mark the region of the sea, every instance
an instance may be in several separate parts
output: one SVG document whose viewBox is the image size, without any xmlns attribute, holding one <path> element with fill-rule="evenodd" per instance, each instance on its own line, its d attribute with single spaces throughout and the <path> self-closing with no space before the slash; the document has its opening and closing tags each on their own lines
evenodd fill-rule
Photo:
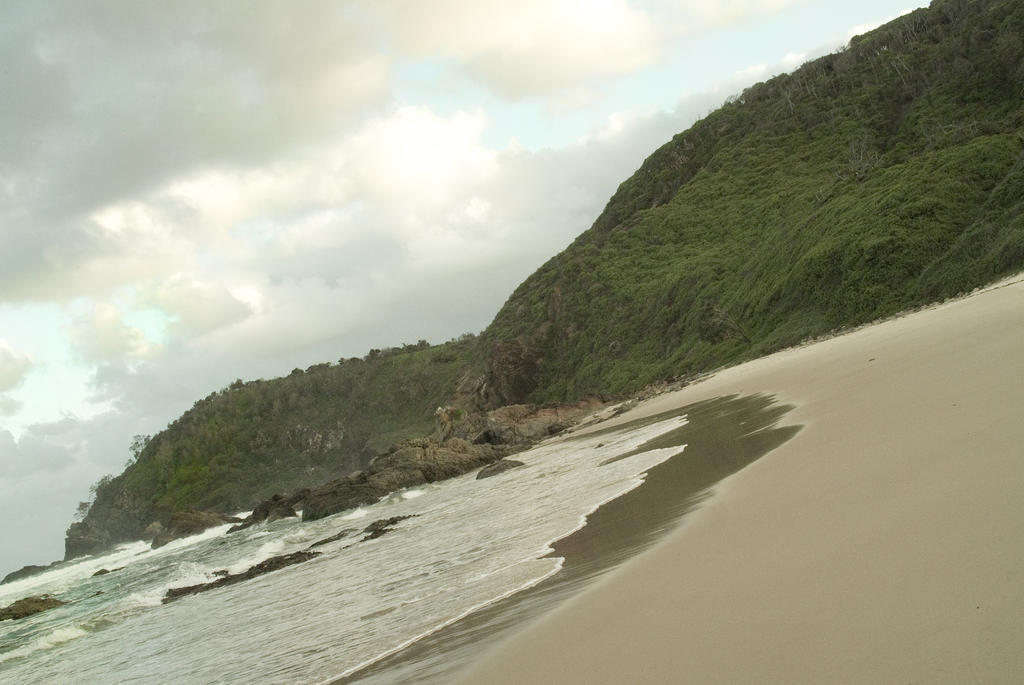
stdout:
<svg viewBox="0 0 1024 685">
<path fill-rule="evenodd" d="M 145 540 L 124 544 L 108 554 L 69 560 L 39 575 L 0 585 L 0 608 L 26 596 L 50 594 L 67 604 L 23 619 L 0 622 L 0 683 L 316 683 L 365 682 L 444 682 L 452 673 L 434 666 L 411 672 L 405 654 L 414 645 L 447 643 L 436 636 L 540 588 L 551 588 L 566 571 L 566 557 L 587 558 L 587 549 L 565 552 L 595 514 L 640 487 L 650 472 L 671 462 L 686 463 L 694 414 L 733 425 L 728 443 L 756 433 L 775 435 L 772 446 L 786 437 L 772 427 L 779 414 L 769 398 L 760 398 L 754 426 L 736 422 L 738 399 L 729 397 L 712 406 L 650 418 L 613 429 L 544 444 L 514 456 L 525 465 L 479 481 L 474 474 L 396 492 L 375 503 L 308 523 L 292 517 L 230 533 L 226 524 L 153 550 Z M 704 475 L 679 489 L 669 481 L 658 501 L 678 495 L 674 512 L 629 533 L 623 558 L 652 541 L 705 495 L 712 482 L 766 452 L 759 440 L 741 459 L 715 430 L 710 431 L 730 457 L 711 459 L 718 467 L 685 466 Z M 334 536 L 339 539 L 314 548 L 321 556 L 249 580 L 163 603 L 168 589 L 216 581 L 225 571 L 236 575 L 269 558 L 307 549 L 315 542 Z M 407 516 L 378 538 L 365 540 L 364 528 L 376 520 Z M 467 641 L 475 645 L 494 629 L 483 627 Z M 601 558 L 600 571 L 613 567 L 605 553 L 590 553 Z M 552 602 L 565 593 L 545 593 Z"/>
</svg>

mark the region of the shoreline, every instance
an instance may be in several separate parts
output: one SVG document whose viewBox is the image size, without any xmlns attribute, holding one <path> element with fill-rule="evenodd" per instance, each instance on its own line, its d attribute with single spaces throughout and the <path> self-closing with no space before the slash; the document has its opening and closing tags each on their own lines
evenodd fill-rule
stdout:
<svg viewBox="0 0 1024 685">
<path fill-rule="evenodd" d="M 723 394 L 767 393 L 796 407 L 785 419 L 805 429 L 771 454 L 714 486 L 714 496 L 667 537 L 490 650 L 464 674 L 461 682 L 674 682 L 681 677 L 692 682 L 1014 682 L 1024 671 L 1023 591 L 1024 539 L 1024 426 L 1017 416 L 1024 403 L 1024 282 L 1009 279 L 972 294 L 717 372 L 711 379 L 645 401 L 601 428 Z"/>
<path fill-rule="evenodd" d="M 707 490 L 724 477 L 754 462 L 790 438 L 799 428 L 779 425 L 790 408 L 764 396 L 718 398 L 671 410 L 665 414 L 639 420 L 638 424 L 686 414 L 687 422 L 633 451 L 678 446 L 678 454 L 647 470 L 639 486 L 596 505 L 575 530 L 550 542 L 545 558 L 561 558 L 559 569 L 529 587 L 511 591 L 415 640 L 328 682 L 338 685 L 402 682 L 447 683 L 479 656 L 482 646 L 493 644 L 553 608 L 639 552 L 653 545 L 704 501 Z M 628 452 L 604 462 L 609 464 L 633 453 Z M 598 424 L 586 433 L 600 433 L 604 427 Z M 621 423 L 607 430 L 622 430 Z M 573 435 L 557 441 L 573 441 Z"/>
</svg>

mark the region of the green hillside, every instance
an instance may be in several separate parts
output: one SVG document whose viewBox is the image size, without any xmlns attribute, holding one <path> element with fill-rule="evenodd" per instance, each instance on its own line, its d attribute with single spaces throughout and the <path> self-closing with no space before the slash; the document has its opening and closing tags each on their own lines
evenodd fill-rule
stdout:
<svg viewBox="0 0 1024 685">
<path fill-rule="evenodd" d="M 848 48 L 750 88 L 657 150 L 617 191 L 593 226 L 517 288 L 483 336 L 485 342 L 516 341 L 537 361 L 532 400 L 564 400 L 591 393 L 624 393 L 656 380 L 754 357 L 804 339 L 966 291 L 1024 266 L 1024 3 L 1015 0 L 939 1 L 853 40 Z"/>
<path fill-rule="evenodd" d="M 147 442 L 120 476 L 102 481 L 83 524 L 75 524 L 75 536 L 85 539 L 80 551 L 89 549 L 93 537 L 100 548 L 110 541 L 138 538 L 148 523 L 166 519 L 175 511 L 190 508 L 231 513 L 250 507 L 273 494 L 311 485 L 363 468 L 370 458 L 402 439 L 429 434 L 434 428 L 434 409 L 446 402 L 475 348 L 475 337 L 465 336 L 459 340 L 432 347 L 423 342 L 390 350 L 373 350 L 363 358 L 346 359 L 334 364 L 319 364 L 278 379 L 236 383 L 205 398 Z"/>
</svg>

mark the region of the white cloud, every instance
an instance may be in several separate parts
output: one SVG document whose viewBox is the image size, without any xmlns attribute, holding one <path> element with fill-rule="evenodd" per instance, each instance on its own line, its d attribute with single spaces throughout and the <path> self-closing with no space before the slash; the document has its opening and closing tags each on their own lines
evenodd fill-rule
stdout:
<svg viewBox="0 0 1024 685">
<path fill-rule="evenodd" d="M 465 73 L 503 95 L 512 98 L 550 94 L 560 89 L 625 74 L 651 64 L 665 47 L 666 36 L 652 17 L 624 0 L 602 0 L 596 3 L 577 0 L 524 0 L 514 3 L 486 0 L 468 3 L 457 0 L 444 0 L 428 3 L 400 0 L 385 3 L 388 23 L 397 28 L 404 49 L 416 56 L 444 57 L 455 61 Z"/>
<path fill-rule="evenodd" d="M 763 63 L 761 64 L 753 65 L 737 71 L 733 75 L 735 79 L 743 81 L 753 81 L 764 77 L 768 71 L 768 65 Z"/>
<path fill-rule="evenodd" d="M 147 340 L 141 330 L 123 323 L 121 311 L 113 304 L 98 302 L 93 304 L 89 311 L 76 317 L 68 327 L 68 333 L 72 346 L 83 360 L 93 363 L 126 359 L 143 359 L 154 356 L 159 350 L 159 346 Z"/>
<path fill-rule="evenodd" d="M 20 387 L 36 363 L 30 355 L 22 353 L 14 349 L 0 338 L 0 416 L 11 415 L 18 411 L 22 406 L 22 402 L 6 395 L 7 393 Z"/>
<path fill-rule="evenodd" d="M 252 305 L 236 296 L 227 282 L 204 280 L 184 274 L 175 274 L 142 295 L 140 300 L 148 306 L 156 307 L 174 320 L 168 335 L 175 340 L 188 340 L 225 326 L 236 324 L 253 313 Z M 215 274 L 206 274 L 207 279 Z"/>
<path fill-rule="evenodd" d="M 804 0 L 713 0 L 674 0 L 674 6 L 678 19 L 687 31 L 693 31 L 720 26 L 762 15 L 775 13 Z"/>
<path fill-rule="evenodd" d="M 803 52 L 797 53 L 789 52 L 781 60 L 782 65 L 787 69 L 793 69 L 799 66 L 805 62 L 807 58 L 807 53 Z"/>
<path fill-rule="evenodd" d="M 14 389 L 22 384 L 26 376 L 35 363 L 30 355 L 15 350 L 0 338 L 0 394 Z"/>
</svg>

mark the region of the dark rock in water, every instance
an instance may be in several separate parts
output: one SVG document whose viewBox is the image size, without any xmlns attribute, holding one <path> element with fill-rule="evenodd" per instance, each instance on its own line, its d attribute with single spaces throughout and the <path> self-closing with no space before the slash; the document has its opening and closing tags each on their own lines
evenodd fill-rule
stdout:
<svg viewBox="0 0 1024 685">
<path fill-rule="evenodd" d="M 45 571 L 51 566 L 27 565 L 18 570 L 12 572 L 6 575 L 0 582 L 0 584 L 3 584 L 24 578 L 36 575 Z"/>
<path fill-rule="evenodd" d="M 417 516 L 419 515 L 410 515 L 398 516 L 375 521 L 368 526 L 362 531 L 368 534 L 359 541 L 361 542 L 377 538 L 393 530 L 393 526 L 400 521 Z"/>
<path fill-rule="evenodd" d="M 244 572 L 237 574 L 227 574 L 213 582 L 168 589 L 162 602 L 166 603 L 187 595 L 194 594 L 248 580 L 264 574 L 320 556 L 320 552 L 304 551 L 300 551 L 289 554 L 273 557 L 251 567 Z"/>
<path fill-rule="evenodd" d="M 511 459 L 502 459 L 482 469 L 477 474 L 476 479 L 481 479 L 490 477 L 511 469 L 525 465 L 523 462 Z"/>
<path fill-rule="evenodd" d="M 60 606 L 66 603 L 49 595 L 43 595 L 41 596 L 32 596 L 20 599 L 0 610 L 0 621 L 11 619 L 16 620 Z"/>
<path fill-rule="evenodd" d="M 105 575 L 122 569 L 124 567 L 120 567 L 112 569 L 106 569 L 104 568 L 100 569 L 93 574 L 92 575 L 93 577 Z"/>
<path fill-rule="evenodd" d="M 294 508 L 304 501 L 310 492 L 308 488 L 303 488 L 289 495 L 276 494 L 256 506 L 250 515 L 237 525 L 229 529 L 229 533 L 245 529 L 255 524 L 265 521 L 269 523 L 283 518 L 298 517 Z"/>
<path fill-rule="evenodd" d="M 309 549 L 331 543 L 348 536 L 357 529 L 351 528 L 346 528 L 331 536 L 317 541 L 309 545 L 306 549 Z"/>
<path fill-rule="evenodd" d="M 509 453 L 509 448 L 488 444 L 475 445 L 457 437 L 439 444 L 435 439 L 425 438 L 404 441 L 389 453 L 374 458 L 365 471 L 329 482 L 311 491 L 306 499 L 303 511 L 303 521 L 315 520 L 354 507 L 371 504 L 393 491 L 454 477 L 491 463 Z"/>
<path fill-rule="evenodd" d="M 225 569 L 220 569 L 222 570 L 215 570 L 213 573 L 214 576 L 223 577 L 230 575 L 229 571 Z"/>
<path fill-rule="evenodd" d="M 236 517 L 210 512 L 191 510 L 183 510 L 173 514 L 164 532 L 158 535 L 152 542 L 152 548 L 156 549 L 174 540 L 200 533 L 209 528 L 229 523 L 239 523 L 243 521 Z"/>
</svg>

